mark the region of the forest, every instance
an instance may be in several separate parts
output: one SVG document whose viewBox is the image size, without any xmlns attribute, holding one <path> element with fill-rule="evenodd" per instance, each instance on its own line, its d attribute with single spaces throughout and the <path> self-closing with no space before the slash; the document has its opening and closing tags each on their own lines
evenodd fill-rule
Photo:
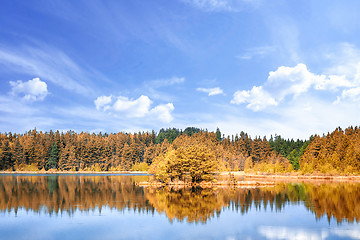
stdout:
<svg viewBox="0 0 360 240">
<path fill-rule="evenodd" d="M 257 136 L 253 138 L 244 132 L 225 137 L 218 128 L 215 132 L 193 127 L 189 127 L 184 130 L 174 128 L 162 129 L 157 133 L 153 131 L 149 132 L 127 133 L 122 132 L 109 134 L 101 132 L 97 134 L 84 132 L 79 133 L 72 131 L 63 132 L 55 131 L 44 132 L 33 129 L 23 134 L 9 133 L 0 133 L 0 170 L 14 171 L 140 171 L 167 172 L 166 178 L 183 178 L 181 172 L 189 172 L 193 181 L 199 181 L 207 179 L 206 169 L 210 168 L 209 174 L 215 171 L 249 171 L 275 173 L 298 171 L 305 174 L 360 174 L 360 131 L 358 127 L 350 127 L 344 130 L 339 127 L 334 131 L 321 137 L 317 135 L 312 136 L 307 140 L 283 139 L 280 135 L 271 136 L 269 140 Z M 184 170 L 179 163 L 184 164 L 188 167 Z M 166 159 L 167 167 L 163 164 Z M 169 168 L 175 170 L 170 173 Z M 203 173 L 200 177 L 199 172 Z"/>
</svg>

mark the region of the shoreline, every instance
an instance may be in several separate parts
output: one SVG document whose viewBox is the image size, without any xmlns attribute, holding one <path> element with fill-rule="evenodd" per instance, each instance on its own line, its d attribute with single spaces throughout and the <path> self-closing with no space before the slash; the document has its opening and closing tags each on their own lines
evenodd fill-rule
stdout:
<svg viewBox="0 0 360 240">
<path fill-rule="evenodd" d="M 0 171 L 0 174 L 7 174 L 11 175 L 20 174 L 45 174 L 69 174 L 90 174 L 115 174 L 135 174 L 133 175 L 139 174 L 144 175 L 142 174 L 151 175 L 146 171 Z"/>
<path fill-rule="evenodd" d="M 335 182 L 348 182 L 346 181 L 355 182 L 360 182 L 360 175 L 325 175 L 317 174 L 309 175 L 311 174 L 304 175 L 297 173 L 278 174 L 266 173 L 246 173 L 242 171 L 236 172 L 222 172 L 218 175 L 223 176 L 229 176 L 230 173 L 234 177 L 242 177 L 245 179 L 250 179 L 254 180 L 254 179 L 263 181 L 288 182 L 318 181 Z"/>
<path fill-rule="evenodd" d="M 212 182 L 213 181 L 207 182 L 194 183 L 178 181 L 165 183 L 157 182 L 159 181 L 149 182 L 145 181 L 137 183 L 136 185 L 142 187 L 150 187 L 155 188 L 168 187 L 177 189 L 178 187 L 179 189 L 186 188 L 194 187 L 209 188 L 230 187 L 244 188 L 253 187 L 261 187 L 274 186 L 277 184 L 273 181 L 232 181 L 222 180 L 224 181 Z"/>
<path fill-rule="evenodd" d="M 310 175 L 304 175 L 297 173 L 283 174 L 261 173 L 246 173 L 243 171 L 239 171 L 231 172 L 226 171 L 222 172 L 218 172 L 218 176 L 222 177 L 231 176 L 236 178 L 243 177 L 245 182 L 246 180 L 271 181 L 279 182 L 286 181 L 291 181 L 295 182 L 300 181 L 333 181 L 340 182 L 347 181 L 356 182 L 360 182 L 360 175 L 322 175 L 318 174 Z M 87 175 L 97 174 L 101 175 L 112 174 L 122 174 L 145 175 L 152 175 L 145 171 L 0 171 L 0 174 L 9 175 L 23 174 L 26 175 L 43 174 L 47 175 L 54 174 L 60 174 L 79 175 L 83 174 Z"/>
</svg>

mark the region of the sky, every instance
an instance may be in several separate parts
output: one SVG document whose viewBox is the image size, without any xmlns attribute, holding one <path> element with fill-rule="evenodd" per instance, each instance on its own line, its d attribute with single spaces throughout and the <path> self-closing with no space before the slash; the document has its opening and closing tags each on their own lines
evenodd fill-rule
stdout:
<svg viewBox="0 0 360 240">
<path fill-rule="evenodd" d="M 358 126 L 360 117 L 360 13 L 360 1 L 302 0 L 297 1 L 233 0 L 113 0 L 100 1 L 92 0 L 38 0 L 24 1 L 2 1 L 0 9 L 0 132 L 24 133 L 35 128 L 40 131 L 52 130 L 86 132 L 128 132 L 149 131 L 172 127 L 183 129 L 190 126 L 215 131 L 218 126 L 225 135 L 247 132 L 251 136 L 268 136 L 277 134 L 286 138 L 307 139 L 311 135 L 331 132 L 338 127 Z"/>
</svg>

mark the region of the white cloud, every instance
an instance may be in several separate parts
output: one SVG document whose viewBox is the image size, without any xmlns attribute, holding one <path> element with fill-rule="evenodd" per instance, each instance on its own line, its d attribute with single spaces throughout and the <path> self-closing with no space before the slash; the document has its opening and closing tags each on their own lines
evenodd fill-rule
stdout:
<svg viewBox="0 0 360 240">
<path fill-rule="evenodd" d="M 322 74 L 320 75 L 310 72 L 305 64 L 300 63 L 293 67 L 280 66 L 276 71 L 271 71 L 267 80 L 262 86 L 255 86 L 250 90 L 236 91 L 232 100 L 231 103 L 236 104 L 248 103 L 247 108 L 257 111 L 263 110 L 268 107 L 273 106 L 277 106 L 284 101 L 287 97 L 291 97 L 293 99 L 312 90 L 320 91 L 331 91 L 336 93 L 340 90 L 343 91 L 342 96 L 338 98 L 337 102 L 341 101 L 341 99 L 350 98 L 357 99 L 358 93 L 356 86 L 360 86 L 360 81 L 358 84 L 354 79 L 349 80 L 346 75 L 328 75 Z"/>
<path fill-rule="evenodd" d="M 278 102 L 268 93 L 264 91 L 262 86 L 258 87 L 254 86 L 251 90 L 246 91 L 244 90 L 235 92 L 233 100 L 231 100 L 231 103 L 234 104 L 249 103 L 246 107 L 253 110 L 254 111 L 258 111 L 262 110 L 267 107 L 272 106 L 277 106 Z"/>
<path fill-rule="evenodd" d="M 152 102 L 151 101 L 147 96 L 142 95 L 138 98 L 139 99 L 131 100 L 126 97 L 119 96 L 115 102 L 113 106 L 113 109 L 118 112 L 122 112 L 126 114 L 129 117 L 143 117 L 149 113 L 149 109 Z"/>
<path fill-rule="evenodd" d="M 102 110 L 107 110 L 109 107 L 109 105 L 112 101 L 112 97 L 111 95 L 109 96 L 101 96 L 97 98 L 94 102 L 97 110 L 104 109 Z"/>
<path fill-rule="evenodd" d="M 111 96 L 101 96 L 97 98 L 94 102 L 97 110 L 108 111 L 115 114 L 120 113 L 124 116 L 128 118 L 142 118 L 146 117 L 159 120 L 166 123 L 170 122 L 174 119 L 171 114 L 174 109 L 173 103 L 164 104 L 155 106 L 154 108 L 150 108 L 152 102 L 148 96 L 142 95 L 137 99 L 133 100 L 122 96 L 115 97 Z"/>
<path fill-rule="evenodd" d="M 47 85 L 44 81 L 42 81 L 38 78 L 32 78 L 34 79 L 24 82 L 20 80 L 16 81 L 10 81 L 11 89 L 12 87 L 11 93 L 14 95 L 24 95 L 22 99 L 33 101 L 43 100 L 47 95 L 48 94 Z"/>
<path fill-rule="evenodd" d="M 172 103 L 168 103 L 168 104 L 159 105 L 150 110 L 150 114 L 154 117 L 159 119 L 161 121 L 167 123 L 171 122 L 173 119 L 173 115 L 172 117 L 171 113 L 174 109 L 174 107 Z"/>
<path fill-rule="evenodd" d="M 299 64 L 294 67 L 289 67 L 281 66 L 275 71 L 270 72 L 267 82 L 265 84 L 265 88 L 269 89 L 270 92 L 275 93 L 272 95 L 278 95 L 276 96 L 281 102 L 286 96 L 291 95 L 297 96 L 302 93 L 307 92 L 312 85 L 314 83 L 320 80 L 326 76 L 320 76 L 313 74 L 309 72 L 305 64 Z"/>
<path fill-rule="evenodd" d="M 202 92 L 208 93 L 208 96 L 219 95 L 219 94 L 223 94 L 223 90 L 221 88 L 217 87 L 213 88 L 198 88 L 195 90 Z"/>
<path fill-rule="evenodd" d="M 335 75 L 331 75 L 326 78 L 325 77 L 318 79 L 318 80 L 315 84 L 314 88 L 317 90 L 330 90 L 335 91 L 339 89 L 340 88 L 349 88 L 355 86 L 353 82 L 352 84 L 349 80 L 347 80 L 345 75 L 339 76 Z"/>
<path fill-rule="evenodd" d="M 343 90 L 343 91 L 340 98 L 339 96 L 336 102 L 337 103 L 338 103 L 342 100 L 344 100 L 349 99 L 349 100 L 357 102 L 360 101 L 360 87 L 355 87 L 357 88 L 346 89 L 348 90 Z"/>
</svg>

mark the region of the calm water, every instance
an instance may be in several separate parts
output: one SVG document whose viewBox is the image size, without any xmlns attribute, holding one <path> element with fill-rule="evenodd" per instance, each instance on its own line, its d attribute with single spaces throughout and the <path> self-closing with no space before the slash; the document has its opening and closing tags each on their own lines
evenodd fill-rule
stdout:
<svg viewBox="0 0 360 240">
<path fill-rule="evenodd" d="M 192 189 L 180 190 L 163 188 L 159 189 L 138 187 L 135 183 L 146 180 L 147 176 L 96 175 L 92 176 L 64 175 L 29 176 L 19 175 L 0 175 L 0 239 L 198 239 L 360 239 L 360 184 L 345 183 L 325 184 L 281 183 L 274 187 L 254 188 L 244 188 Z"/>
</svg>

